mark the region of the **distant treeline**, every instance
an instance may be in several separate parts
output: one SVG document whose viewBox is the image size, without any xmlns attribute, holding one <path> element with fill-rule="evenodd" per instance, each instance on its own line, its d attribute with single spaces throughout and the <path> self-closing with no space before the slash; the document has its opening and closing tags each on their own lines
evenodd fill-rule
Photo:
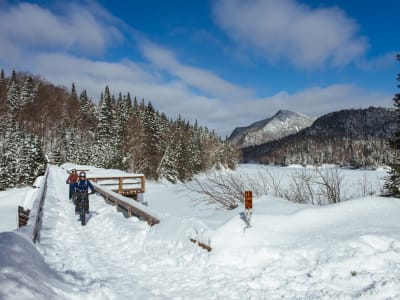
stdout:
<svg viewBox="0 0 400 300">
<path fill-rule="evenodd" d="M 70 162 L 80 164 L 86 164 L 104 168 L 115 168 L 137 173 L 143 173 L 146 177 L 157 180 L 163 177 L 173 182 L 190 179 L 196 173 L 215 167 L 235 168 L 238 160 L 238 152 L 214 132 L 205 127 L 199 126 L 196 121 L 192 124 L 181 117 L 175 120 L 170 119 L 163 113 L 158 112 L 149 101 L 138 101 L 136 97 L 132 99 L 130 94 L 111 94 L 107 85 L 101 95 L 97 104 L 88 96 L 85 90 L 78 95 L 74 82 L 70 90 L 47 82 L 39 77 L 13 71 L 10 77 L 6 77 L 2 69 L 0 77 L 0 167 L 1 174 L 0 185 L 1 189 L 15 185 L 28 183 L 44 171 L 45 155 L 58 163 Z"/>
<path fill-rule="evenodd" d="M 365 109 L 350 109 L 329 113 L 317 119 L 312 125 L 295 134 L 260 145 L 242 148 L 242 161 L 284 165 L 295 164 L 310 165 L 333 164 L 356 167 L 372 167 L 382 165 L 390 165 L 394 162 L 395 154 L 389 146 L 389 141 L 398 129 L 396 110 L 385 108 L 372 107 Z"/>
</svg>

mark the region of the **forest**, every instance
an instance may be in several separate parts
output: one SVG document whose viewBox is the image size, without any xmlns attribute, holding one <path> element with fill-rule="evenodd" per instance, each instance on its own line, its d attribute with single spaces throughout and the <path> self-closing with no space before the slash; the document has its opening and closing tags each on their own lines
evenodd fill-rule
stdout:
<svg viewBox="0 0 400 300">
<path fill-rule="evenodd" d="M 157 180 L 164 178 L 172 182 L 190 180 L 194 174 L 213 168 L 235 168 L 239 158 L 238 152 L 227 142 L 223 140 L 213 131 L 197 123 L 186 120 L 180 116 L 175 121 L 156 109 L 150 101 L 140 100 L 128 94 L 112 94 L 107 85 L 97 101 L 88 96 L 85 90 L 79 93 L 74 82 L 70 89 L 47 82 L 39 76 L 13 71 L 8 78 L 1 69 L 0 83 L 0 189 L 31 183 L 38 175 L 42 174 L 48 161 L 59 164 L 68 162 L 105 168 L 125 170 L 129 172 L 144 174 L 147 178 Z"/>
<path fill-rule="evenodd" d="M 332 164 L 357 168 L 367 168 L 391 165 L 394 161 L 395 156 L 390 146 L 389 141 L 398 128 L 396 118 L 397 114 L 394 109 L 375 107 L 371 107 L 364 109 L 347 109 L 329 113 L 320 117 L 310 126 L 294 134 L 256 146 L 248 147 L 242 149 L 243 154 L 242 158 L 244 162 L 260 162 L 266 164 L 288 165 L 292 164 L 313 165 Z"/>
</svg>

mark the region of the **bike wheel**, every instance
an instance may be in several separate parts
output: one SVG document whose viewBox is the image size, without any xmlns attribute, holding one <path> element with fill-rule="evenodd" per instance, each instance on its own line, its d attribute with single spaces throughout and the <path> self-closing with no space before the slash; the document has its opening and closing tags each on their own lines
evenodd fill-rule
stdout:
<svg viewBox="0 0 400 300">
<path fill-rule="evenodd" d="M 80 215 L 81 225 L 84 226 L 85 224 L 85 218 L 86 216 L 85 211 L 85 207 L 84 203 L 81 203 L 80 208 Z"/>
</svg>

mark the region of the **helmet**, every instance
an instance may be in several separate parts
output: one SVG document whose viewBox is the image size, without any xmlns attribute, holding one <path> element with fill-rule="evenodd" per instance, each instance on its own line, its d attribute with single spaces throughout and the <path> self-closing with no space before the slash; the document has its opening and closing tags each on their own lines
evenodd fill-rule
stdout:
<svg viewBox="0 0 400 300">
<path fill-rule="evenodd" d="M 72 173 L 76 173 L 78 171 L 76 169 L 72 169 Z"/>
<path fill-rule="evenodd" d="M 80 172 L 79 174 L 79 178 L 80 177 L 86 178 L 86 173 L 84 172 Z"/>
</svg>

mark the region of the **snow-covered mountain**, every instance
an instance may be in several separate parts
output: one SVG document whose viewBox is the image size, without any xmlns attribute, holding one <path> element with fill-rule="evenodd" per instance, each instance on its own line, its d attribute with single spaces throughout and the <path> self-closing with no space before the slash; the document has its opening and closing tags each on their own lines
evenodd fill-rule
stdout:
<svg viewBox="0 0 400 300">
<path fill-rule="evenodd" d="M 393 136 L 398 127 L 396 120 L 396 111 L 390 108 L 374 107 L 363 109 L 348 109 L 329 113 L 316 119 L 312 125 L 294 134 L 286 136 L 278 140 L 271 141 L 252 147 L 242 148 L 242 162 L 260 162 L 268 164 L 272 163 L 285 165 L 290 164 L 310 164 L 314 165 L 325 164 L 334 164 L 358 167 L 363 166 L 390 165 L 394 158 L 387 141 Z"/>
<path fill-rule="evenodd" d="M 251 146 L 258 145 L 290 135 L 298 132 L 304 128 L 309 127 L 313 123 L 314 119 L 302 114 L 286 110 L 279 110 L 274 116 L 254 123 L 246 127 L 238 127 L 234 129 L 228 140 L 234 145 L 240 148 Z"/>
</svg>

